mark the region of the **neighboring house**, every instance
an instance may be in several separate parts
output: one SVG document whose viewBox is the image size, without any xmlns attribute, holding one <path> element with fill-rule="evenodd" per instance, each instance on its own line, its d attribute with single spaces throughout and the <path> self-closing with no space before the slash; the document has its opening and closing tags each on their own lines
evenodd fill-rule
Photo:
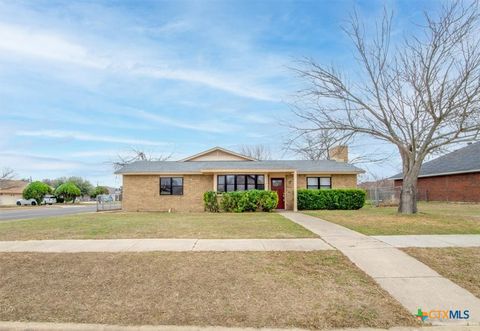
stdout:
<svg viewBox="0 0 480 331">
<path fill-rule="evenodd" d="M 164 211 L 168 210 L 183 211 L 204 211 L 203 194 L 208 191 L 227 192 L 254 189 L 277 191 L 279 198 L 278 209 L 297 210 L 297 189 L 304 189 L 355 188 L 357 184 L 357 175 L 365 171 L 348 163 L 348 147 L 340 146 L 331 150 L 333 160 L 271 160 L 261 161 L 218 147 L 213 148 L 179 161 L 139 161 L 126 165 L 115 173 L 123 175 L 123 197 L 122 208 L 127 211 Z"/>
<path fill-rule="evenodd" d="M 29 183 L 28 181 L 18 180 L 0 180 L 0 205 L 15 205 L 17 200 L 22 198 L 22 193 L 24 189 Z"/>
<path fill-rule="evenodd" d="M 418 198 L 421 200 L 438 201 L 453 201 L 480 202 L 480 142 L 476 142 L 423 164 L 421 170 L 418 180 Z M 395 187 L 402 187 L 402 173 L 390 178 L 395 180 Z"/>
</svg>

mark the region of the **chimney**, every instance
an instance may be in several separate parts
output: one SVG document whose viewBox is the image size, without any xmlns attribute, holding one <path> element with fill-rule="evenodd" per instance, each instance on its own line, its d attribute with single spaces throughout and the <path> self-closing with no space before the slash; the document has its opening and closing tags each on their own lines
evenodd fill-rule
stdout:
<svg viewBox="0 0 480 331">
<path fill-rule="evenodd" d="M 334 147 L 329 150 L 329 156 L 331 160 L 334 160 L 340 162 L 348 162 L 348 146 L 344 145 L 339 145 Z"/>
</svg>

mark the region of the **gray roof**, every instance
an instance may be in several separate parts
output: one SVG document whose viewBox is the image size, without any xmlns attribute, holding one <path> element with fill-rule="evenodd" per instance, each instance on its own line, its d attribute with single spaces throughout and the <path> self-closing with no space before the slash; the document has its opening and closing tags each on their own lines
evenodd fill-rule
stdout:
<svg viewBox="0 0 480 331">
<path fill-rule="evenodd" d="M 237 169 L 246 171 L 265 170 L 296 170 L 299 172 L 312 172 L 353 173 L 363 173 L 363 170 L 351 164 L 329 160 L 320 160 L 316 161 L 306 160 L 270 160 L 266 161 L 189 161 L 185 162 L 181 161 L 139 161 L 126 165 L 114 173 L 118 174 L 141 173 L 186 173 L 217 170 L 221 171 Z"/>
<path fill-rule="evenodd" d="M 480 142 L 476 142 L 457 150 L 425 163 L 422 166 L 419 177 L 426 177 L 447 174 L 451 174 L 469 172 L 480 172 Z M 391 179 L 402 179 L 402 172 L 391 177 Z"/>
</svg>

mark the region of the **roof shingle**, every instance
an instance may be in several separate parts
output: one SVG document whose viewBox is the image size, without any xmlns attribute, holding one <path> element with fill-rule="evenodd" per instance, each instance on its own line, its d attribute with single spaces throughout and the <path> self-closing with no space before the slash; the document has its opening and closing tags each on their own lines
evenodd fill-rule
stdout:
<svg viewBox="0 0 480 331">
<path fill-rule="evenodd" d="M 192 162 L 170 161 L 139 161 L 126 165 L 114 173 L 118 174 L 141 173 L 166 173 L 170 172 L 179 173 L 186 173 L 219 170 L 219 171 L 238 170 L 252 171 L 259 170 L 296 170 L 299 172 L 309 172 L 356 173 L 363 173 L 363 170 L 353 165 L 346 163 L 329 160 L 267 160 L 265 161 L 196 161 Z"/>
<path fill-rule="evenodd" d="M 437 158 L 422 165 L 419 177 L 423 177 L 436 176 L 444 174 L 451 174 L 456 173 L 480 171 L 480 140 L 479 142 L 473 143 L 462 148 Z M 402 179 L 402 173 L 399 173 L 389 178 L 394 179 Z"/>
</svg>

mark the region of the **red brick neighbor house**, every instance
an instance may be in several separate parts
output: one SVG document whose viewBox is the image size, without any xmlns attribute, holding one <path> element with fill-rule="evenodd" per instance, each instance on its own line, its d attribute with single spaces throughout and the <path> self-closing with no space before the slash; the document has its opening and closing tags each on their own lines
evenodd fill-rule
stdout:
<svg viewBox="0 0 480 331">
<path fill-rule="evenodd" d="M 418 181 L 418 200 L 439 201 L 480 202 L 480 142 L 476 142 L 423 164 Z M 402 187 L 402 175 L 401 173 L 391 177 L 395 183 L 395 187 Z"/>
</svg>

